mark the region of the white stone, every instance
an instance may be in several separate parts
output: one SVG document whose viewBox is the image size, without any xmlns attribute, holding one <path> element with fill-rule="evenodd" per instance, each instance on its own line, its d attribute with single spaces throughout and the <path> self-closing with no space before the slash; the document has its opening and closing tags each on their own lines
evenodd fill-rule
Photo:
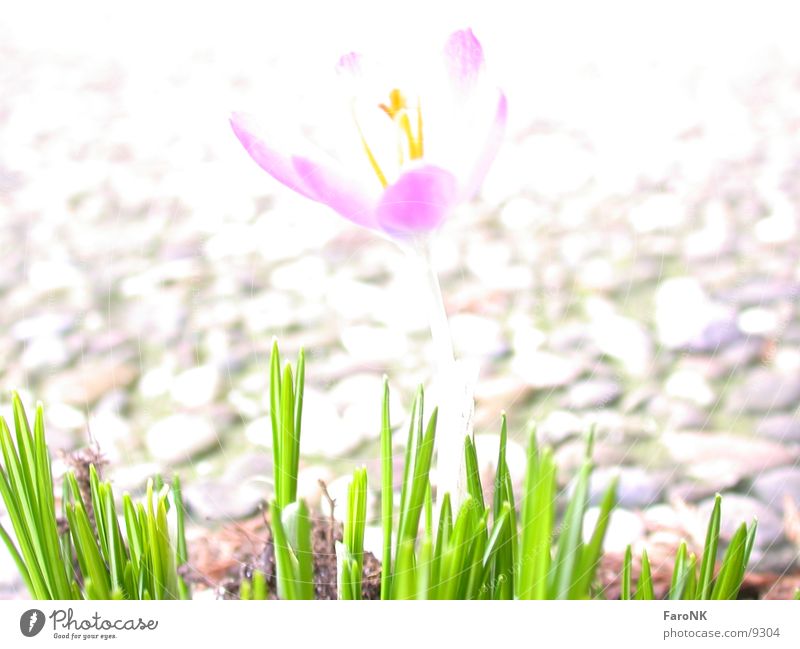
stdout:
<svg viewBox="0 0 800 649">
<path fill-rule="evenodd" d="M 474 441 L 479 464 L 479 470 L 484 489 L 488 489 L 492 486 L 489 481 L 493 480 L 496 472 L 500 441 L 500 436 L 496 434 L 478 434 L 474 436 Z M 506 461 L 513 484 L 521 484 L 524 478 L 527 461 L 525 449 L 519 444 L 513 440 L 507 438 L 506 449 Z"/>
<path fill-rule="evenodd" d="M 89 422 L 89 432 L 98 445 L 102 453 L 112 462 L 118 462 L 123 459 L 121 451 L 125 442 L 131 440 L 131 426 L 127 421 L 112 411 L 102 411 L 91 416 Z"/>
<path fill-rule="evenodd" d="M 673 229 L 683 224 L 686 218 L 686 208 L 679 197 L 669 194 L 661 194 L 648 197 L 643 202 L 631 209 L 629 219 L 635 229 L 639 232 L 644 233 L 667 229 Z"/>
<path fill-rule="evenodd" d="M 570 383 L 578 377 L 583 369 L 581 363 L 573 359 L 567 358 L 548 352 L 542 351 L 522 355 L 516 354 L 511 363 L 511 369 L 532 387 L 541 389 L 564 386 Z"/>
<path fill-rule="evenodd" d="M 22 354 L 21 359 L 22 364 L 25 369 L 31 371 L 39 371 L 48 368 L 56 369 L 63 366 L 69 360 L 69 354 L 62 340 L 53 336 L 47 336 L 34 339 L 26 345 Z"/>
<path fill-rule="evenodd" d="M 653 344 L 647 332 L 639 322 L 613 313 L 599 315 L 593 320 L 590 331 L 595 344 L 602 353 L 619 361 L 630 375 L 641 377 L 649 372 L 652 363 L 653 353 Z"/>
<path fill-rule="evenodd" d="M 323 259 L 318 255 L 308 255 L 291 262 L 282 265 L 273 270 L 271 274 L 271 282 L 273 287 L 277 289 L 292 291 L 303 294 L 306 299 L 317 299 L 325 294 L 327 287 L 328 269 Z"/>
<path fill-rule="evenodd" d="M 143 489 L 146 485 L 148 479 L 158 474 L 163 472 L 163 467 L 157 463 L 151 462 L 138 464 L 130 466 L 119 466 L 115 468 L 111 474 L 110 479 L 116 491 L 119 493 L 126 491 L 133 492 Z"/>
<path fill-rule="evenodd" d="M 655 317 L 659 338 L 662 344 L 671 348 L 678 348 L 698 338 L 709 324 L 715 320 L 727 315 L 727 310 L 713 303 L 695 278 L 687 277 L 665 279 L 657 289 L 655 298 L 656 304 Z"/>
<path fill-rule="evenodd" d="M 297 497 L 305 500 L 310 507 L 319 507 L 322 499 L 322 486 L 320 480 L 327 485 L 334 478 L 334 474 L 329 468 L 319 465 L 312 465 L 301 469 L 298 471 L 297 488 Z"/>
<path fill-rule="evenodd" d="M 406 337 L 401 333 L 385 327 L 377 327 L 362 325 L 356 325 L 345 328 L 341 334 L 341 340 L 346 350 L 356 359 L 363 362 L 378 363 L 395 360 L 404 356 L 408 351 L 408 342 Z"/>
<path fill-rule="evenodd" d="M 499 353 L 504 348 L 502 329 L 499 323 L 495 320 L 472 314 L 455 314 L 450 319 L 450 328 L 457 357 L 472 356 L 480 357 L 489 356 Z"/>
<path fill-rule="evenodd" d="M 714 393 L 707 381 L 700 373 L 689 370 L 678 370 L 670 375 L 666 381 L 665 386 L 665 390 L 667 394 L 673 397 L 691 402 L 703 407 L 711 405 L 715 399 Z"/>
<path fill-rule="evenodd" d="M 354 449 L 364 439 L 358 432 L 348 429 L 344 424 L 335 406 L 327 394 L 307 386 L 304 392 L 304 400 L 301 439 L 301 456 L 338 457 Z"/>
<path fill-rule="evenodd" d="M 754 224 L 754 232 L 757 239 L 765 244 L 778 244 L 792 241 L 797 235 L 797 226 L 794 207 L 784 196 L 780 195 L 773 198 L 773 213 L 769 216 L 761 219 Z"/>
<path fill-rule="evenodd" d="M 586 430 L 586 425 L 582 418 L 569 411 L 561 410 L 555 410 L 548 414 L 546 418 L 537 426 L 537 435 L 540 435 L 543 440 L 551 444 L 559 443 L 572 435 L 580 434 Z"/>
<path fill-rule="evenodd" d="M 628 510 L 617 508 L 611 514 L 603 546 L 606 553 L 623 553 L 629 544 L 633 544 L 645 535 L 645 526 L 640 516 Z M 585 542 L 589 541 L 599 518 L 600 507 L 592 507 L 587 510 L 584 519 L 583 534 Z"/>
<path fill-rule="evenodd" d="M 540 225 L 549 217 L 549 212 L 540 204 L 526 197 L 515 197 L 506 202 L 500 211 L 499 217 L 504 226 L 511 229 L 524 229 Z"/>
<path fill-rule="evenodd" d="M 169 390 L 172 383 L 173 375 L 169 368 L 162 365 L 151 369 L 144 373 L 139 381 L 138 388 L 140 394 L 146 398 L 154 398 L 166 394 Z"/>
<path fill-rule="evenodd" d="M 352 475 L 344 475 L 327 484 L 327 488 L 328 494 L 334 502 L 334 516 L 336 520 L 342 521 L 346 518 L 348 498 L 348 489 L 352 479 Z M 376 503 L 376 498 L 375 491 L 368 486 L 366 502 L 367 517 L 370 517 Z M 331 515 L 331 511 L 330 504 L 325 497 L 321 501 L 323 515 L 327 517 Z"/>
<path fill-rule="evenodd" d="M 245 436 L 250 443 L 268 448 L 272 448 L 272 430 L 271 419 L 268 415 L 254 420 L 248 423 L 245 428 Z M 301 451 L 303 450 L 301 446 Z"/>
<path fill-rule="evenodd" d="M 157 422 L 147 431 L 146 440 L 147 447 L 150 453 L 155 459 L 168 463 L 179 463 L 191 459 L 194 455 L 206 451 L 219 444 L 219 440 L 216 432 L 212 425 L 204 418 L 197 416 L 185 414 L 175 414 Z"/>
<path fill-rule="evenodd" d="M 185 371 L 176 377 L 172 385 L 171 394 L 173 400 L 179 404 L 188 408 L 200 407 L 212 403 L 219 392 L 220 384 L 220 377 L 218 369 L 211 365 L 202 365 Z"/>
<path fill-rule="evenodd" d="M 754 307 L 744 310 L 739 314 L 737 322 L 739 328 L 744 334 L 770 336 L 778 333 L 781 324 L 777 313 L 773 310 L 762 307 Z"/>
<path fill-rule="evenodd" d="M 53 402 L 44 410 L 45 418 L 48 425 L 67 430 L 78 430 L 83 429 L 86 425 L 86 416 L 84 411 L 68 404 L 57 402 Z"/>
</svg>

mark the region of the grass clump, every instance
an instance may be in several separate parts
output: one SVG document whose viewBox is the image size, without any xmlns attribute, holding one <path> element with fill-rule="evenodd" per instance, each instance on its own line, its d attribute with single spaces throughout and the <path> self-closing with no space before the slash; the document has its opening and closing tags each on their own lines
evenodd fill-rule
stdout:
<svg viewBox="0 0 800 649">
<path fill-rule="evenodd" d="M 588 506 L 594 432 L 589 433 L 586 454 L 562 516 L 557 523 L 557 470 L 551 449 L 538 447 L 534 429 L 528 439 L 526 475 L 517 505 L 506 457 L 508 430 L 505 414 L 502 418 L 492 503 L 485 502 L 475 446 L 469 436 L 464 439 L 466 494 L 455 509 L 450 494 L 444 494 L 435 513 L 430 475 L 434 451 L 438 410 L 425 417 L 423 389 L 419 388 L 413 401 L 405 448 L 398 508 L 393 493 L 393 446 L 388 381 L 384 380 L 380 428 L 382 559 L 380 593 L 381 599 L 590 599 L 604 596 L 596 577 L 603 553 L 603 542 L 616 501 L 616 482 L 611 483 L 602 497 L 598 519 L 586 542 L 582 530 Z M 273 410 L 273 429 L 276 495 L 272 505 L 279 597 L 306 598 L 297 590 L 282 585 L 281 571 L 298 585 L 301 563 L 298 552 L 306 536 L 287 539 L 281 528 L 286 524 L 275 504 L 297 493 L 276 485 L 295 485 L 300 436 L 303 365 L 303 351 L 298 357 L 295 381 L 290 364 L 281 373 L 278 347 L 272 346 L 270 400 Z M 737 597 L 752 548 L 756 527 L 742 525 L 733 538 L 715 575 L 721 512 L 719 495 L 709 523 L 701 564 L 683 542 L 676 554 L 668 597 L 672 599 L 721 599 Z M 361 599 L 366 508 L 367 476 L 363 468 L 356 470 L 348 491 L 343 541 L 336 546 L 339 599 Z M 631 553 L 628 547 L 622 575 L 622 599 L 654 599 L 655 591 L 647 552 L 643 552 L 641 572 L 634 591 L 631 581 Z M 294 505 L 306 507 L 301 499 Z"/>
<path fill-rule="evenodd" d="M 424 392 L 420 387 L 413 400 L 403 460 L 399 503 L 393 491 L 393 436 L 390 418 L 388 381 L 384 380 L 380 427 L 381 469 L 380 521 L 382 528 L 380 599 L 591 599 L 604 597 L 598 574 L 605 536 L 616 502 L 616 482 L 612 482 L 603 495 L 596 524 L 584 537 L 592 464 L 593 431 L 588 434 L 587 449 L 562 515 L 558 510 L 557 468 L 551 449 L 538 446 L 534 428 L 528 438 L 526 473 L 521 491 L 515 494 L 506 458 L 508 424 L 503 414 L 492 498 L 487 502 L 473 439 L 464 438 L 465 494 L 441 494 L 435 507 L 431 477 L 438 413 L 435 408 L 426 419 Z M 4 459 L 0 471 L 0 491 L 10 515 L 17 542 L 0 526 L 0 534 L 34 599 L 152 599 L 189 598 L 189 590 L 180 573 L 187 560 L 180 482 L 175 478 L 171 488 L 151 479 L 144 502 L 136 503 L 126 493 L 121 500 L 122 518 L 110 483 L 101 481 L 94 465 L 89 468 L 88 492 L 71 471 L 64 479 L 61 506 L 65 525 L 59 524 L 41 406 L 37 406 L 32 432 L 18 396 L 13 399 L 15 438 L 0 418 L 0 445 Z M 314 518 L 305 500 L 297 498 L 305 367 L 302 349 L 295 365 L 282 365 L 278 345 L 274 342 L 270 362 L 270 411 L 275 491 L 268 508 L 276 573 L 270 577 L 259 569 L 240 583 L 240 599 L 314 599 L 315 592 Z M 701 558 L 690 552 L 685 542 L 677 549 L 667 598 L 676 600 L 737 598 L 754 543 L 756 523 L 738 527 L 717 569 L 722 500 L 717 495 Z M 361 599 L 363 592 L 368 483 L 366 468 L 356 469 L 348 489 L 342 538 L 335 543 L 337 592 L 340 599 Z M 631 547 L 627 548 L 621 571 L 621 599 L 652 599 L 657 596 L 648 555 L 643 551 L 638 579 L 634 587 Z M 170 537 L 169 514 L 174 511 L 176 536 Z"/>
<path fill-rule="evenodd" d="M 124 525 L 120 524 L 115 496 L 110 483 L 101 481 L 94 465 L 89 466 L 89 497 L 92 503 L 87 503 L 73 471 L 67 473 L 63 482 L 60 520 L 57 516 L 50 456 L 45 439 L 42 405 L 37 405 L 32 430 L 18 394 L 14 394 L 12 400 L 15 433 L 13 437 L 5 420 L 0 416 L 0 444 L 3 460 L 0 470 L 0 493 L 8 511 L 16 540 L 0 525 L 0 537 L 8 549 L 31 596 L 35 599 L 187 599 L 191 594 L 180 573 L 180 568 L 186 563 L 187 551 L 184 533 L 184 513 L 179 480 L 175 478 L 171 487 L 150 479 L 144 502 L 135 503 L 127 493 L 121 500 Z M 173 509 L 177 534 L 174 540 L 170 536 L 168 515 Z"/>
</svg>

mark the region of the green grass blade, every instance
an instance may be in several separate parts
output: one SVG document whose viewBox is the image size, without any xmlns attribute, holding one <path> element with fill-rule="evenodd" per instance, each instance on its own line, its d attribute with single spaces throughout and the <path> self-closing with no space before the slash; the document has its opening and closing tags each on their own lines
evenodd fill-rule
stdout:
<svg viewBox="0 0 800 649">
<path fill-rule="evenodd" d="M 305 367 L 305 353 L 302 346 L 299 351 L 296 367 L 296 373 L 294 389 L 294 431 L 297 438 L 296 449 L 299 453 L 304 395 Z M 297 465 L 297 457 L 294 464 Z"/>
<path fill-rule="evenodd" d="M 399 600 L 408 600 L 417 598 L 417 582 L 414 549 L 414 540 L 406 540 L 400 544 L 398 552 L 396 554 L 395 570 L 392 581 L 392 598 Z"/>
<path fill-rule="evenodd" d="M 483 507 L 485 506 L 483 492 L 478 464 L 478 460 L 475 446 L 470 436 L 466 435 L 464 441 L 464 449 L 468 492 L 473 499 Z"/>
<path fill-rule="evenodd" d="M 721 567 L 711 595 L 711 599 L 718 600 L 735 599 L 738 594 L 745 568 L 745 557 L 748 532 L 747 526 L 743 522 L 734 534 L 723 558 Z"/>
<path fill-rule="evenodd" d="M 296 552 L 298 567 L 298 583 L 297 594 L 300 599 L 314 600 L 314 579 L 313 556 L 311 536 L 312 532 L 310 513 L 305 500 L 299 499 L 297 509 L 297 529 Z M 362 547 L 363 545 L 363 533 L 362 535 Z"/>
<path fill-rule="evenodd" d="M 33 438 L 24 408 L 18 394 L 14 392 L 12 396 L 12 403 L 16 437 L 17 441 L 17 451 L 19 459 L 19 464 L 22 474 L 27 496 L 31 503 L 38 503 L 37 483 L 35 479 L 35 465 L 33 447 Z"/>
<path fill-rule="evenodd" d="M 706 535 L 698 585 L 698 598 L 702 600 L 710 599 L 712 591 L 712 583 L 714 576 L 714 571 L 719 540 L 721 513 L 721 498 L 720 494 L 716 494 L 712 513 L 710 517 Z"/>
<path fill-rule="evenodd" d="M 433 554 L 433 544 L 430 536 L 426 536 L 421 543 L 419 559 L 416 570 L 417 584 L 416 588 L 417 594 L 417 598 L 421 600 L 430 599 L 432 594 L 431 581 L 431 574 Z"/>
<path fill-rule="evenodd" d="M 679 600 L 683 599 L 684 591 L 688 574 L 688 566 L 687 547 L 685 542 L 681 542 L 675 559 L 670 586 L 668 593 L 668 599 L 673 600 Z"/>
<path fill-rule="evenodd" d="M 54 490 L 49 452 L 45 438 L 43 409 L 42 404 L 37 403 L 34 424 L 34 450 L 35 468 L 34 472 L 38 483 L 40 527 L 45 544 L 45 549 L 50 567 L 52 589 L 58 599 L 70 599 L 71 591 L 68 569 L 71 573 L 71 557 L 70 553 L 64 553 L 58 530 L 55 509 Z M 63 535 L 68 538 L 67 534 Z"/>
<path fill-rule="evenodd" d="M 465 599 L 487 599 L 484 587 L 486 582 L 483 567 L 483 557 L 486 551 L 489 539 L 487 527 L 488 511 L 484 509 L 484 514 L 479 518 L 470 546 L 470 556 L 466 574 L 465 587 L 460 595 Z"/>
<path fill-rule="evenodd" d="M 643 550 L 642 555 L 642 560 L 641 571 L 635 597 L 636 600 L 653 600 L 654 598 L 653 584 L 649 559 L 646 550 Z"/>
<path fill-rule="evenodd" d="M 468 554 L 469 547 L 468 543 L 473 534 L 476 504 L 470 495 L 466 495 L 457 516 L 450 542 L 444 550 L 442 557 L 439 579 L 438 591 L 440 599 L 448 600 L 457 599 L 462 581 L 465 576 L 465 558 Z"/>
<path fill-rule="evenodd" d="M 185 508 L 183 500 L 181 484 L 179 476 L 175 475 L 172 481 L 172 490 L 176 511 L 176 532 L 177 536 L 176 559 L 179 566 L 185 565 L 188 559 L 188 554 L 185 533 Z"/>
<path fill-rule="evenodd" d="M 274 487 L 277 493 L 280 477 L 282 472 L 281 425 L 281 360 L 277 342 L 274 338 L 270 356 L 270 385 L 269 389 L 270 409 L 270 416 L 272 431 L 272 446 L 275 483 Z"/>
<path fill-rule="evenodd" d="M 692 600 L 696 599 L 697 577 L 697 560 L 695 554 L 691 552 L 687 563 L 686 580 L 682 599 L 687 600 Z"/>
<path fill-rule="evenodd" d="M 428 599 L 437 599 L 441 573 L 441 564 L 444 551 L 449 545 L 453 529 L 451 501 L 449 493 L 445 493 L 443 497 L 439 513 L 439 519 L 430 570 Z"/>
<path fill-rule="evenodd" d="M 632 590 L 632 555 L 631 546 L 627 545 L 623 562 L 620 599 L 623 600 L 631 600 Z"/>
<path fill-rule="evenodd" d="M 404 537 L 403 530 L 404 521 L 408 518 L 408 501 L 411 496 L 412 486 L 411 479 L 415 472 L 416 459 L 419 451 L 417 441 L 421 436 L 422 423 L 424 406 L 424 393 L 420 385 L 413 401 L 406 446 L 404 456 L 403 481 L 401 487 L 401 494 L 399 516 L 399 526 L 395 554 L 399 553 L 400 545 Z"/>
<path fill-rule="evenodd" d="M 584 550 L 577 580 L 571 595 L 571 599 L 580 599 L 589 598 L 591 594 L 591 589 L 602 557 L 603 543 L 613 509 L 616 505 L 616 496 L 618 479 L 614 478 L 605 491 L 600 507 L 598 519 L 590 541 Z"/>
<path fill-rule="evenodd" d="M 383 550 L 381 570 L 381 600 L 389 599 L 391 590 L 392 556 L 391 542 L 392 538 L 393 508 L 393 469 L 392 434 L 390 420 L 390 406 L 388 378 L 384 374 L 383 383 L 383 394 L 381 432 L 380 436 L 381 452 L 381 519 L 383 535 Z"/>
<path fill-rule="evenodd" d="M 37 591 L 37 599 L 51 599 L 55 596 L 52 589 L 47 567 L 47 556 L 39 529 L 39 515 L 31 485 L 27 483 L 21 462 L 4 419 L 0 417 L 0 442 L 4 463 L 4 472 L 0 481 L 0 487 L 23 555 L 29 568 L 29 573 Z"/>
<path fill-rule="evenodd" d="M 242 601 L 248 601 L 253 599 L 252 592 L 252 585 L 251 580 L 245 578 L 240 582 L 239 593 L 239 599 Z"/>
<path fill-rule="evenodd" d="M 402 540 L 415 540 L 419 529 L 419 522 L 429 481 L 429 475 L 434 447 L 434 442 L 438 413 L 438 409 L 434 409 L 424 435 L 416 453 L 416 458 L 414 464 L 414 471 L 410 478 L 411 486 L 410 495 L 406 503 L 406 511 L 401 513 L 402 518 L 399 528 L 399 535 Z"/>
<path fill-rule="evenodd" d="M 280 465 L 276 469 L 276 493 L 279 504 L 282 509 L 295 500 L 296 496 L 296 471 L 294 464 L 296 453 L 296 442 L 294 426 L 294 392 L 291 366 L 288 362 L 284 368 L 281 392 L 281 460 Z"/>
<path fill-rule="evenodd" d="M 259 570 L 253 572 L 252 583 L 253 599 L 258 600 L 266 600 L 268 595 L 267 586 L 267 582 L 265 574 Z"/>
<path fill-rule="evenodd" d="M 521 536 L 517 561 L 518 567 L 516 581 L 519 599 L 548 599 L 548 577 L 551 571 L 551 547 L 555 506 L 555 466 L 552 453 L 548 448 L 539 453 L 536 443 L 535 430 L 531 432 L 528 448 L 528 465 L 523 496 L 521 518 Z"/>
<path fill-rule="evenodd" d="M 513 559 L 508 551 L 508 529 L 510 521 L 510 505 L 506 502 L 501 510 L 500 514 L 496 519 L 483 556 L 482 562 L 484 571 L 482 580 L 485 585 L 489 581 L 489 586 L 484 588 L 492 598 L 503 599 L 513 599 L 513 588 L 509 591 L 505 591 L 506 597 L 496 597 L 505 582 L 507 589 L 510 574 L 513 570 Z"/>
<path fill-rule="evenodd" d="M 583 548 L 582 537 L 583 519 L 588 503 L 589 480 L 592 468 L 591 461 L 585 460 L 579 472 L 577 482 L 563 519 L 554 562 L 551 570 L 550 593 L 552 599 L 569 599 L 570 594 L 574 587 L 579 567 L 583 559 L 582 554 Z"/>
<path fill-rule="evenodd" d="M 281 508 L 274 499 L 270 505 L 270 519 L 273 536 L 277 574 L 278 596 L 282 599 L 298 599 L 295 590 L 295 578 L 293 566 L 293 560 L 282 521 L 282 515 Z"/>
<path fill-rule="evenodd" d="M 0 523 L 0 536 L 12 557 L 20 575 L 29 592 L 33 597 L 37 597 L 28 571 L 24 561 L 17 550 L 10 536 Z"/>
</svg>

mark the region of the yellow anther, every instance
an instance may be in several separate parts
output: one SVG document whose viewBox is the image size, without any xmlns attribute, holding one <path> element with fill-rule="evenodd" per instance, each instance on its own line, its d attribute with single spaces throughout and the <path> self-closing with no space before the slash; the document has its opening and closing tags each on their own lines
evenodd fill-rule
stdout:
<svg viewBox="0 0 800 649">
<path fill-rule="evenodd" d="M 406 98 L 399 89 L 393 89 L 389 94 L 389 103 L 381 103 L 377 105 L 394 123 L 398 129 L 399 140 L 398 149 L 398 159 L 401 166 L 405 163 L 406 156 L 410 161 L 422 158 L 424 153 L 423 134 L 423 122 L 421 108 L 418 100 L 416 108 L 416 132 L 415 134 Z M 388 185 L 387 179 L 366 140 L 354 113 L 354 117 L 362 145 L 372 168 L 384 188 Z"/>
<path fill-rule="evenodd" d="M 389 99 L 389 104 L 379 104 L 379 106 L 391 119 L 395 119 L 398 114 L 406 109 L 407 107 L 405 98 L 399 89 L 394 89 L 390 92 Z"/>
<path fill-rule="evenodd" d="M 419 101 L 417 105 L 417 134 L 413 132 L 407 101 L 401 91 L 397 89 L 390 91 L 388 104 L 382 103 L 378 107 L 389 116 L 397 125 L 406 140 L 408 151 L 408 158 L 412 160 L 421 158 L 423 154 L 422 117 Z M 401 147 L 401 164 L 403 157 Z"/>
</svg>

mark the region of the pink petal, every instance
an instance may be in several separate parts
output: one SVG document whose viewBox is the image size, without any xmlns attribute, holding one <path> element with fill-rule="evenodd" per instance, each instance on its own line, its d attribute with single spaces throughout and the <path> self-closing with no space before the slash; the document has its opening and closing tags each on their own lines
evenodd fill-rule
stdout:
<svg viewBox="0 0 800 649">
<path fill-rule="evenodd" d="M 339 74 L 356 78 L 360 77 L 362 74 L 362 56 L 356 52 L 350 52 L 350 53 L 343 55 L 339 60 L 336 66 L 336 70 Z"/>
<path fill-rule="evenodd" d="M 307 158 L 299 157 L 293 157 L 294 168 L 304 183 L 313 193 L 314 199 L 329 206 L 340 215 L 362 226 L 374 229 L 378 228 L 375 219 L 375 209 L 377 197 L 368 193 L 360 184 L 354 181 L 331 166 L 320 164 Z"/>
<path fill-rule="evenodd" d="M 491 166 L 502 143 L 505 132 L 507 119 L 507 101 L 504 93 L 500 92 L 494 117 L 485 141 L 476 161 L 469 175 L 466 179 L 461 189 L 461 200 L 468 200 L 476 194 Z"/>
<path fill-rule="evenodd" d="M 231 119 L 231 124 L 235 133 L 255 162 L 278 181 L 309 199 L 326 204 L 342 216 L 362 226 L 373 228 L 377 228 L 374 218 L 374 208 L 377 201 L 377 192 L 371 195 L 367 190 L 341 170 L 337 169 L 335 163 L 324 163 L 313 160 L 307 156 L 289 154 L 270 147 L 257 132 L 250 117 L 240 114 L 234 114 Z"/>
<path fill-rule="evenodd" d="M 477 84 L 484 62 L 483 52 L 480 43 L 474 35 L 471 29 L 456 31 L 448 38 L 444 50 L 445 62 L 450 80 L 454 91 L 458 97 L 462 98 L 470 94 Z"/>
<path fill-rule="evenodd" d="M 314 198 L 313 194 L 304 184 L 296 170 L 290 156 L 269 146 L 257 133 L 257 129 L 252 118 L 241 113 L 234 113 L 229 120 L 234 132 L 253 160 L 263 169 L 281 183 L 308 198 Z"/>
<path fill-rule="evenodd" d="M 396 182 L 386 188 L 376 211 L 377 222 L 381 228 L 391 235 L 400 237 L 433 230 L 443 221 L 457 200 L 457 183 L 452 173 L 441 168 L 429 165 L 405 171 Z"/>
</svg>

